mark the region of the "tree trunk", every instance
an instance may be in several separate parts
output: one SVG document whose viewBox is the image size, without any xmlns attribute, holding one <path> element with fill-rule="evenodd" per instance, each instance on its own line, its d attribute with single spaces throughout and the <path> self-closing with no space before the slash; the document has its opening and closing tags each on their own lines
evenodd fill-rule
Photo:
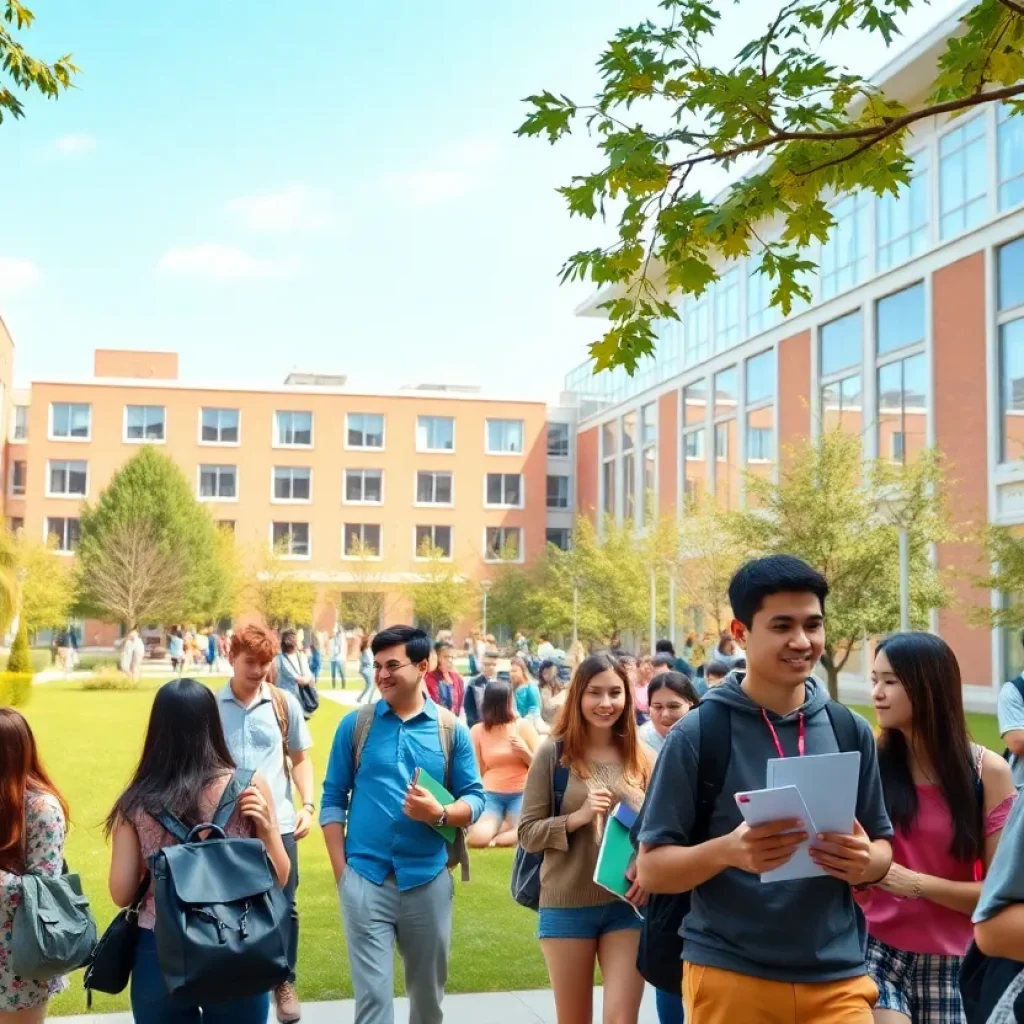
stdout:
<svg viewBox="0 0 1024 1024">
<path fill-rule="evenodd" d="M 833 658 L 828 653 L 823 653 L 821 663 L 826 670 L 827 676 L 827 686 L 830 697 L 834 700 L 838 701 L 839 697 L 838 691 L 839 675 L 839 670 Z"/>
</svg>

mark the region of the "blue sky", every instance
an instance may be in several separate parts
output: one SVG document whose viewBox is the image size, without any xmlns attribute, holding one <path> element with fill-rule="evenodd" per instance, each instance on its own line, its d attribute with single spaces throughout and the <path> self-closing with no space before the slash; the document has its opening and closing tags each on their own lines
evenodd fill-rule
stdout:
<svg viewBox="0 0 1024 1024">
<path fill-rule="evenodd" d="M 597 226 L 569 220 L 554 188 L 594 162 L 586 139 L 554 148 L 512 135 L 523 115 L 522 96 L 545 87 L 584 97 L 595 89 L 594 59 L 615 29 L 655 11 L 655 0 L 369 0 L 179 0 L 33 0 L 38 22 L 24 40 L 31 53 L 50 59 L 69 50 L 83 70 L 77 90 L 55 102 L 31 101 L 26 119 L 0 125 L 0 164 L 5 169 L 0 232 L 0 311 L 16 338 L 16 380 L 89 374 L 94 347 L 173 349 L 181 354 L 183 380 L 278 384 L 290 369 L 314 369 L 402 383 L 440 379 L 498 385 L 543 398 L 557 393 L 565 370 L 582 360 L 601 325 L 572 316 L 587 288 L 558 286 L 557 271 L 565 255 L 609 236 Z M 914 17 L 907 32 L 922 29 L 953 6 L 940 0 Z M 883 60 L 881 48 L 859 45 L 857 70 L 868 71 Z M 765 0 L 744 0 L 745 12 L 765 13 Z"/>
</svg>

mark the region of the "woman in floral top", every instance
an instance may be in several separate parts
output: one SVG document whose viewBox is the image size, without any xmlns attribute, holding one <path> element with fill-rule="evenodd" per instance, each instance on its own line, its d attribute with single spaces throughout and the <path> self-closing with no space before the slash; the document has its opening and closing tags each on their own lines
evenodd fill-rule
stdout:
<svg viewBox="0 0 1024 1024">
<path fill-rule="evenodd" d="M 59 876 L 62 870 L 68 807 L 40 762 L 33 734 L 25 718 L 12 708 L 0 708 L 0 881 L 0 1021 L 4 1024 L 34 1024 L 44 1020 L 49 997 L 67 986 L 64 978 L 41 982 L 22 979 L 13 974 L 11 963 L 14 915 L 22 897 L 22 877 L 27 874 Z"/>
</svg>

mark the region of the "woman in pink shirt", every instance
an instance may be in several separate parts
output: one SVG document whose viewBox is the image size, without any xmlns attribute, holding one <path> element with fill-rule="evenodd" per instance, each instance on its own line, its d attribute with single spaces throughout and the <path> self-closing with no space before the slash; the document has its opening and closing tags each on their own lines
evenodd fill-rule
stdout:
<svg viewBox="0 0 1024 1024">
<path fill-rule="evenodd" d="M 964 1019 L 958 985 L 960 963 L 972 939 L 971 916 L 979 900 L 983 874 L 991 860 L 1016 793 L 1008 765 L 996 753 L 971 744 L 963 711 L 960 670 L 955 655 L 942 639 L 922 631 L 893 634 L 878 644 L 872 675 L 874 705 L 879 725 L 879 765 L 887 809 L 895 830 L 892 867 L 881 883 L 859 898 L 868 923 L 867 969 L 881 992 L 875 1011 L 875 1024 L 958 1024 Z"/>
</svg>

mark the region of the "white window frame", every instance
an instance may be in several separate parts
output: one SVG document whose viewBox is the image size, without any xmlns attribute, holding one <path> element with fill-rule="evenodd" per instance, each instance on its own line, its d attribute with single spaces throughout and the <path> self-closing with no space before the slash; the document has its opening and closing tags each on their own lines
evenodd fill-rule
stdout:
<svg viewBox="0 0 1024 1024">
<path fill-rule="evenodd" d="M 889 193 L 875 199 L 875 231 L 876 271 L 882 273 L 908 262 L 927 251 L 931 243 L 931 216 L 932 212 L 931 191 L 932 172 L 929 147 L 925 147 L 908 154 L 909 159 L 914 163 L 909 186 L 896 197 Z M 924 188 L 925 214 L 923 224 L 911 225 L 910 229 L 884 240 L 881 236 L 883 208 L 904 203 L 910 203 L 910 194 L 916 184 Z M 895 246 L 908 239 L 909 255 L 904 258 L 897 259 L 889 255 Z M 915 247 L 914 239 L 921 235 L 922 241 Z"/>
<path fill-rule="evenodd" d="M 744 461 L 742 466 L 759 465 L 771 465 L 778 460 L 777 414 L 777 405 L 779 393 L 779 377 L 778 354 L 775 347 L 771 347 L 754 353 L 744 359 L 742 373 L 742 388 L 744 405 L 743 416 L 743 435 L 741 446 Z M 766 356 L 770 362 L 773 375 L 771 393 L 766 397 L 750 401 L 748 381 L 751 363 Z M 763 457 L 752 458 L 749 451 L 749 437 L 751 430 L 768 430 L 770 434 L 770 453 L 767 458 Z M 766 409 L 772 410 L 771 426 L 751 426 L 752 415 Z M 746 478 L 741 471 L 740 487 L 745 490 Z"/>
<path fill-rule="evenodd" d="M 166 445 L 169 431 L 169 417 L 166 405 L 150 405 L 139 403 L 125 403 L 123 410 L 123 421 L 122 440 L 124 444 L 146 445 Z M 143 429 L 144 433 L 143 438 L 129 438 L 128 433 L 128 412 L 129 408 L 154 409 L 161 409 L 163 413 L 163 436 L 159 439 L 145 437 L 145 431 L 149 423 L 144 423 Z"/>
<path fill-rule="evenodd" d="M 449 554 L 439 559 L 445 562 L 452 562 L 454 558 L 455 541 L 454 536 L 454 524 L 433 524 L 419 523 L 412 526 L 413 561 L 424 562 L 431 560 L 419 554 L 419 547 L 417 543 L 417 533 L 420 528 L 427 528 L 431 530 L 431 537 L 432 547 L 436 548 L 436 529 L 449 529 Z"/>
<path fill-rule="evenodd" d="M 242 408 L 215 406 L 203 406 L 198 409 L 197 426 L 197 444 L 204 447 L 212 447 L 231 448 L 240 446 L 242 439 Z M 237 425 L 238 441 L 224 441 L 220 440 L 214 441 L 204 440 L 202 435 L 203 427 L 203 415 L 205 411 L 214 411 L 219 413 L 228 412 L 234 412 L 237 417 Z M 218 435 L 222 428 L 218 421 Z"/>
<path fill-rule="evenodd" d="M 373 467 L 346 467 L 343 472 L 342 487 L 342 504 L 351 506 L 380 507 L 385 503 L 385 483 L 386 475 L 384 469 Z M 347 482 L 350 473 L 362 475 L 362 482 L 361 491 L 365 496 L 365 473 L 378 473 L 380 477 L 380 485 L 381 497 L 379 501 L 368 500 L 364 498 L 357 500 L 348 498 Z"/>
<path fill-rule="evenodd" d="M 703 486 L 700 494 L 709 494 L 708 485 L 709 465 L 707 457 L 708 432 L 714 430 L 714 426 L 709 424 L 713 408 L 711 392 L 713 375 L 703 374 L 688 382 L 679 389 L 679 421 L 681 425 L 678 460 L 678 468 L 679 478 L 677 490 L 680 507 L 684 507 L 689 499 L 686 489 L 687 481 L 687 462 L 702 463 L 704 469 Z M 704 415 L 701 420 L 686 424 L 686 402 L 688 388 L 704 385 Z M 691 457 L 687 453 L 687 442 L 692 437 L 699 438 L 698 453 Z"/>
<path fill-rule="evenodd" d="M 737 346 L 746 337 L 741 306 L 741 291 L 744 275 L 740 264 L 734 263 L 728 269 L 724 269 L 713 287 L 714 316 L 713 321 L 713 349 L 715 353 L 723 352 Z M 728 317 L 734 317 L 730 323 Z"/>
<path fill-rule="evenodd" d="M 515 473 L 507 473 L 499 471 L 486 471 L 483 476 L 483 507 L 487 509 L 514 510 L 520 510 L 525 507 L 526 499 L 525 493 L 526 485 L 525 474 L 521 472 Z M 519 476 L 519 502 L 515 504 L 504 503 L 488 503 L 488 478 L 493 475 L 502 477 L 502 497 L 505 493 L 505 477 L 512 476 Z"/>
<path fill-rule="evenodd" d="M 546 452 L 548 458 L 563 459 L 568 459 L 571 455 L 571 427 L 570 423 L 563 421 L 548 421 L 547 428 Z M 564 453 L 553 453 L 550 448 L 551 436 L 551 427 L 564 428 L 566 433 L 566 449 Z"/>
<path fill-rule="evenodd" d="M 483 530 L 483 561 L 487 564 L 523 564 L 525 560 L 525 528 L 521 526 L 514 526 L 503 525 L 499 526 L 485 526 Z M 504 532 L 515 530 L 519 532 L 519 547 L 518 558 L 514 559 L 491 558 L 488 554 L 487 533 L 491 529 L 498 529 Z"/>
<path fill-rule="evenodd" d="M 872 194 L 864 190 L 838 197 L 829 210 L 835 221 L 829 233 L 829 238 L 821 247 L 819 258 L 819 293 L 823 301 L 852 290 L 871 278 L 874 271 L 872 256 L 874 250 L 872 226 L 873 214 Z M 852 226 L 853 258 L 840 263 L 845 257 L 839 253 L 836 235 L 848 220 Z M 826 270 L 826 256 L 834 250 L 836 254 L 835 264 L 830 269 Z M 845 283 L 840 280 L 848 272 L 852 272 L 852 279 Z M 836 215 L 841 208 L 845 211 L 842 217 Z M 862 241 L 865 248 L 861 252 Z"/>
<path fill-rule="evenodd" d="M 750 338 L 767 331 L 782 321 L 781 309 L 771 304 L 772 293 L 777 285 L 769 275 L 761 274 L 759 269 L 764 249 L 748 257 L 744 268 L 746 281 L 746 318 L 743 330 L 743 338 Z M 758 301 L 758 308 L 755 308 L 755 296 Z M 760 305 L 763 297 L 764 304 Z"/>
<path fill-rule="evenodd" d="M 88 499 L 90 488 L 90 469 L 88 460 L 82 459 L 48 459 L 46 463 L 45 494 L 47 498 L 79 501 Z M 85 489 L 83 493 L 55 492 L 51 490 L 51 477 L 53 465 L 62 463 L 66 465 L 77 464 L 85 465 Z M 70 468 L 65 471 L 70 480 Z"/>
<path fill-rule="evenodd" d="M 382 561 L 384 546 L 384 523 L 348 523 L 342 522 L 341 527 L 341 559 L 347 561 Z M 345 552 L 346 542 L 345 532 L 347 526 L 360 526 L 360 539 L 365 545 L 365 526 L 376 526 L 379 531 L 379 539 L 378 554 L 368 556 L 350 555 Z"/>
<path fill-rule="evenodd" d="M 306 466 L 276 465 L 271 467 L 270 496 L 271 503 L 277 505 L 307 505 L 312 504 L 314 497 L 314 471 L 312 466 Z M 294 492 L 294 471 L 307 471 L 309 482 L 309 498 L 280 498 L 276 496 L 276 482 L 278 470 L 288 470 L 291 474 L 291 483 L 290 490 Z"/>
<path fill-rule="evenodd" d="M 23 498 L 27 495 L 28 459 L 11 459 L 8 464 L 8 485 L 7 492 L 9 498 Z M 22 464 L 25 468 L 24 479 L 21 491 L 15 491 L 14 479 L 15 464 Z"/>
<path fill-rule="evenodd" d="M 49 441 L 64 443 L 89 443 L 92 439 L 92 404 L 85 402 L 50 402 L 48 406 L 48 421 L 47 436 Z M 88 410 L 88 431 L 85 437 L 64 436 L 55 434 L 54 429 L 54 412 L 57 405 L 75 407 L 83 407 Z M 166 413 L 165 415 L 165 435 L 166 433 Z"/>
<path fill-rule="evenodd" d="M 344 450 L 358 451 L 382 452 L 386 450 L 387 438 L 387 419 L 386 414 L 373 412 L 347 412 L 345 417 L 344 432 Z M 353 416 L 379 416 L 381 420 L 381 442 L 380 446 L 368 445 L 354 445 L 349 442 L 350 421 Z M 365 440 L 366 434 L 365 428 L 362 432 Z"/>
<path fill-rule="evenodd" d="M 569 527 L 547 525 L 545 529 L 545 546 L 554 543 L 547 537 L 548 533 L 558 531 L 566 534 L 568 545 L 564 548 L 554 545 L 559 550 L 565 552 L 571 550 L 572 544 L 572 529 Z"/>
<path fill-rule="evenodd" d="M 711 289 L 707 288 L 700 296 L 688 296 L 683 309 L 684 333 L 684 365 L 688 367 L 696 365 L 708 359 L 713 352 L 714 334 L 712 319 L 712 302 Z"/>
<path fill-rule="evenodd" d="M 202 463 L 197 465 L 196 482 L 196 496 L 198 501 L 205 503 L 235 503 L 239 502 L 240 482 L 240 474 L 238 465 L 219 463 Z M 234 471 L 235 483 L 235 497 L 211 496 L 202 496 L 201 489 L 202 474 L 204 469 L 217 469 L 218 490 L 220 482 L 221 470 L 228 469 Z"/>
<path fill-rule="evenodd" d="M 272 418 L 272 447 L 276 449 L 295 450 L 301 450 L 305 451 L 312 450 L 315 446 L 315 416 L 312 410 L 298 409 L 275 409 Z M 297 415 L 308 415 L 310 419 L 310 444 L 289 443 L 281 441 L 279 418 L 280 414 Z"/>
<path fill-rule="evenodd" d="M 49 528 L 50 521 L 54 519 L 59 519 L 63 521 L 65 525 L 64 535 L 60 537 L 60 543 L 63 544 L 65 539 L 70 540 L 69 536 L 70 530 L 68 525 L 70 521 L 79 521 L 79 541 L 80 539 L 80 517 L 76 516 L 43 516 L 43 541 L 44 545 L 48 544 L 50 536 L 57 536 Z M 56 547 L 51 549 L 57 554 L 63 557 L 75 557 L 75 549 L 60 547 Z"/>
<path fill-rule="evenodd" d="M 525 455 L 526 443 L 526 429 L 525 420 L 506 417 L 489 417 L 484 420 L 484 440 L 485 454 L 492 456 L 502 456 L 521 457 Z M 521 449 L 517 451 L 494 450 L 490 448 L 490 427 L 491 423 L 516 423 L 520 424 Z"/>
<path fill-rule="evenodd" d="M 998 309 L 1000 276 L 999 271 L 999 250 L 1007 245 L 1013 245 L 1021 239 L 1011 239 L 995 250 L 993 261 L 993 269 L 995 281 L 996 307 L 995 358 L 996 372 L 995 393 L 998 436 L 996 442 L 996 464 L 1003 473 L 1020 462 L 1019 458 L 1006 458 L 1007 423 L 1003 399 L 1003 337 L 1005 328 L 1016 321 L 1024 321 L 1024 303 Z"/>
<path fill-rule="evenodd" d="M 413 506 L 417 508 L 453 508 L 455 503 L 455 471 L 432 469 L 419 469 L 414 471 L 413 480 Z M 450 477 L 451 497 L 450 502 L 424 502 L 419 499 L 419 490 L 418 485 L 420 473 L 427 473 L 433 475 L 446 475 Z M 435 479 L 432 490 L 435 494 L 437 489 Z"/>
<path fill-rule="evenodd" d="M 986 112 L 982 112 L 971 117 L 958 118 L 949 122 L 936 137 L 936 185 L 937 221 L 935 235 L 940 242 L 949 241 L 973 230 L 985 222 L 989 217 L 993 201 L 991 190 L 993 171 L 989 163 L 990 149 L 988 134 L 988 122 Z M 946 157 L 964 151 L 969 145 L 981 141 L 986 166 L 982 177 L 985 183 L 985 191 L 980 195 L 974 197 L 947 211 L 943 210 L 942 197 L 943 141 L 957 132 L 961 132 L 977 121 L 981 126 L 981 136 L 962 143 Z M 943 230 L 943 220 L 957 211 L 964 211 L 964 224 L 947 235 Z M 974 223 L 966 224 L 966 207 L 978 200 L 983 200 L 983 212 Z M 966 172 L 968 164 L 965 156 L 964 167 L 964 182 L 966 195 Z"/>
<path fill-rule="evenodd" d="M 22 445 L 27 444 L 28 440 L 30 409 L 30 405 L 16 404 L 12 407 L 11 425 L 10 429 L 9 442 L 13 444 Z M 18 415 L 19 411 L 24 411 L 24 433 L 22 437 L 17 436 Z"/>
<path fill-rule="evenodd" d="M 572 508 L 572 482 L 571 475 L 567 473 L 547 473 L 545 481 L 545 501 L 546 509 L 553 511 L 564 511 Z M 548 502 L 550 497 L 547 493 L 547 478 L 566 480 L 566 503 L 563 505 L 553 505 Z"/>
<path fill-rule="evenodd" d="M 456 450 L 456 436 L 457 428 L 455 416 L 448 416 L 428 414 L 419 414 L 416 419 L 415 432 L 416 451 L 420 453 L 443 454 L 454 454 Z M 451 448 L 434 448 L 420 444 L 420 424 L 422 420 L 447 420 L 451 421 L 452 444 Z"/>
<path fill-rule="evenodd" d="M 1021 181 L 1021 187 L 1024 188 L 1024 163 L 1017 172 L 1007 179 L 1002 179 L 1000 166 L 1003 146 L 1003 130 L 1006 125 L 1011 125 L 1024 136 L 1024 121 L 1020 115 L 1011 115 L 1008 103 L 1002 102 L 996 106 L 996 149 L 997 203 L 1000 213 L 1020 208 L 1021 202 L 1004 205 L 1002 192 L 1012 182 Z"/>
<path fill-rule="evenodd" d="M 269 545 L 271 553 L 275 552 L 274 529 L 275 523 L 292 527 L 303 524 L 307 530 L 307 555 L 286 553 L 279 556 L 282 560 L 301 561 L 307 561 L 312 558 L 313 546 L 313 533 L 310 521 L 295 522 L 283 520 L 271 520 L 269 527 Z"/>
</svg>

